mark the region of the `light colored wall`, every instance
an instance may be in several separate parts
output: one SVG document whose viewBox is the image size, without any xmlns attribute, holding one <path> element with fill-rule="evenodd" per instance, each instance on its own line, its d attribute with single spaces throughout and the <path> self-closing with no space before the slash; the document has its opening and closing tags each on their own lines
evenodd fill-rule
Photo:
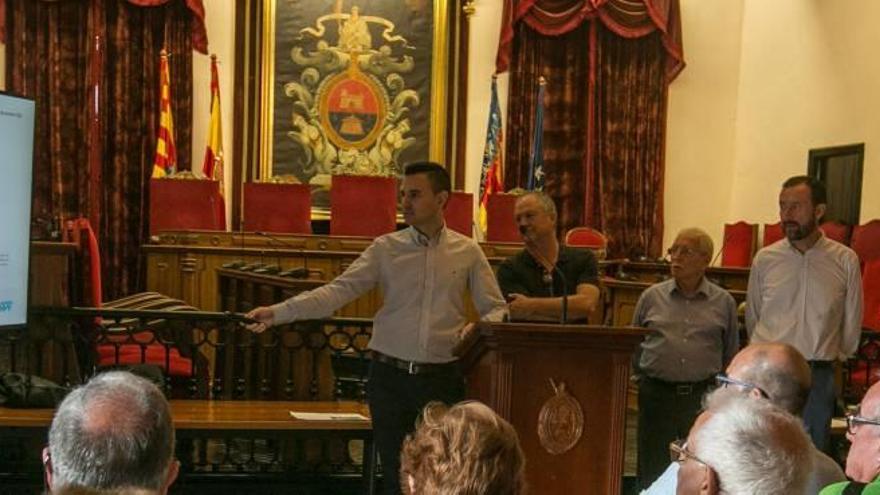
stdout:
<svg viewBox="0 0 880 495">
<path fill-rule="evenodd" d="M 209 56 L 193 51 L 193 126 L 192 135 L 193 171 L 200 174 L 206 147 L 210 113 L 211 96 L 210 89 L 211 74 L 210 69 L 210 54 L 216 54 L 218 58 L 218 72 L 221 100 L 224 163 L 224 183 L 226 197 L 231 198 L 233 152 L 233 95 L 235 40 L 235 0 L 212 0 L 206 4 L 206 26 L 209 43 Z M 227 221 L 231 219 L 231 201 L 226 201 Z"/>
<path fill-rule="evenodd" d="M 864 142 L 866 146 L 861 218 L 863 222 L 880 216 L 880 197 L 871 193 L 880 187 L 879 163 L 873 151 L 880 143 L 880 123 L 875 116 L 880 108 L 880 61 L 871 51 L 880 44 L 880 33 L 872 25 L 880 14 L 880 3 L 870 0 L 845 0 L 834 2 L 794 0 L 751 0 L 729 1 L 682 0 L 685 53 L 688 66 L 670 88 L 666 174 L 666 216 L 665 243 L 670 243 L 677 229 L 691 225 L 704 227 L 721 247 L 723 223 L 741 220 L 757 223 L 777 222 L 777 203 L 780 185 L 787 176 L 806 173 L 809 149 Z"/>
<path fill-rule="evenodd" d="M 735 170 L 737 102 L 738 97 L 743 13 L 742 2 L 735 1 L 682 0 L 681 6 L 686 67 L 669 88 L 664 196 L 664 239 L 668 245 L 680 229 L 697 226 L 703 228 L 715 239 L 716 247 L 720 247 L 723 225 L 728 216 L 728 206 L 732 192 L 731 185 Z"/>
</svg>

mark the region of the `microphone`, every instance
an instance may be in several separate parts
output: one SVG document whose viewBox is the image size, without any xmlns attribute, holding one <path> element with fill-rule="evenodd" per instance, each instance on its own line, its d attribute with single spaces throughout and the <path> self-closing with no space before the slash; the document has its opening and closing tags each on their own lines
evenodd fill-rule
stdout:
<svg viewBox="0 0 880 495">
<path fill-rule="evenodd" d="M 539 262 L 546 266 L 551 266 L 554 273 L 558 275 L 562 283 L 563 288 L 561 296 L 562 298 L 562 307 L 560 323 L 563 325 L 567 324 L 568 318 L 568 304 L 567 281 L 565 276 L 561 270 L 555 264 L 551 264 L 540 252 L 535 243 L 534 239 L 528 234 L 526 225 L 519 225 L 519 231 L 527 246 L 531 246 L 530 253 L 537 258 Z M 544 280 L 549 283 L 551 290 L 551 296 L 553 296 L 553 280 L 552 275 L 548 274 L 550 278 Z"/>
<path fill-rule="evenodd" d="M 307 264 L 307 257 L 301 248 L 266 232 L 260 231 L 256 231 L 255 234 L 268 239 L 291 249 L 298 251 L 303 256 L 303 267 L 294 268 L 277 273 L 280 277 L 303 278 L 308 278 L 310 273 Z M 280 254 L 276 248 L 276 253 L 278 253 L 278 266 L 280 271 Z"/>
<path fill-rule="evenodd" d="M 240 244 L 239 259 L 235 261 L 225 263 L 221 265 L 222 268 L 233 269 L 241 269 L 245 266 L 245 262 L 243 257 L 245 249 L 245 235 L 244 226 L 242 222 L 240 234 Z"/>
</svg>

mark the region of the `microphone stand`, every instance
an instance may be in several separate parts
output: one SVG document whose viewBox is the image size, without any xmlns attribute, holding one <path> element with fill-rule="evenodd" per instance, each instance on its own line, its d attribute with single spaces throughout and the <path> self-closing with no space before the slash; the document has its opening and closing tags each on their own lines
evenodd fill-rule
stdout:
<svg viewBox="0 0 880 495">
<path fill-rule="evenodd" d="M 547 258 L 543 256 L 534 241 L 526 232 L 524 227 L 520 227 L 520 232 L 527 246 L 531 246 L 529 253 L 536 257 L 541 264 L 552 267 L 553 273 L 557 274 L 562 282 L 563 289 L 561 294 L 562 300 L 562 308 L 560 322 L 563 325 L 567 324 L 568 318 L 568 305 L 567 282 L 566 278 L 562 271 L 555 264 L 551 264 Z M 553 281 L 551 275 L 551 296 L 553 296 Z"/>
<path fill-rule="evenodd" d="M 283 277 L 300 278 L 304 279 L 309 277 L 310 272 L 307 265 L 307 257 L 302 249 L 287 242 L 266 232 L 256 231 L 255 234 L 268 239 L 291 249 L 298 251 L 303 258 L 303 267 L 294 268 L 277 273 L 278 276 Z M 276 248 L 276 253 L 278 253 L 278 267 L 280 271 L 280 253 Z"/>
</svg>

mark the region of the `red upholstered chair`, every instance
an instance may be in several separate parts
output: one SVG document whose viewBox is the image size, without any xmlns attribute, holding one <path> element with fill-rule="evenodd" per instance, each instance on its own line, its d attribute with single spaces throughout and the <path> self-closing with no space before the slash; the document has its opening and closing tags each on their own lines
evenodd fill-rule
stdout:
<svg viewBox="0 0 880 495">
<path fill-rule="evenodd" d="M 520 234 L 514 218 L 514 207 L 518 196 L 513 194 L 504 193 L 490 194 L 487 203 L 487 233 L 486 240 L 489 242 L 522 242 L 522 237 Z"/>
<path fill-rule="evenodd" d="M 225 230 L 225 205 L 219 187 L 219 181 L 199 179 L 150 179 L 150 235 L 155 235 L 162 231 L 175 230 Z"/>
<path fill-rule="evenodd" d="M 863 328 L 877 332 L 880 332 L 880 259 L 874 259 L 869 260 L 865 263 L 862 275 L 863 295 Z"/>
<path fill-rule="evenodd" d="M 394 231 L 396 227 L 397 201 L 398 193 L 396 179 L 387 177 L 336 175 L 331 180 L 330 201 L 331 207 L 330 234 L 340 236 L 353 236 L 376 237 Z"/>
<path fill-rule="evenodd" d="M 469 237 L 472 237 L 473 229 L 473 196 L 471 193 L 459 192 L 452 192 L 451 194 L 444 213 L 447 227 Z"/>
<path fill-rule="evenodd" d="M 600 231 L 585 226 L 583 227 L 576 227 L 571 229 L 566 233 L 565 240 L 565 245 L 572 247 L 583 247 L 588 248 L 594 251 L 598 259 L 603 259 L 605 258 L 608 241 L 606 236 Z"/>
<path fill-rule="evenodd" d="M 854 226 L 850 245 L 860 258 L 863 269 L 867 261 L 880 258 L 880 220 L 875 219 L 863 225 Z"/>
<path fill-rule="evenodd" d="M 763 239 L 762 246 L 767 246 L 784 238 L 784 233 L 781 226 L 781 222 L 777 222 L 772 224 L 764 224 Z"/>
<path fill-rule="evenodd" d="M 848 225 L 837 222 L 825 222 L 820 227 L 827 237 L 840 243 L 848 246 L 850 241 L 851 227 Z"/>
<path fill-rule="evenodd" d="M 757 224 L 751 224 L 742 221 L 732 224 L 725 224 L 724 229 L 724 243 L 722 247 L 722 266 L 733 267 L 749 267 L 756 247 L 757 235 Z"/>
<path fill-rule="evenodd" d="M 261 183 L 251 182 L 244 184 L 243 198 L 244 202 L 243 218 L 244 224 L 241 230 L 281 233 L 304 234 L 311 234 L 311 193 L 308 185 L 300 184 Z"/>
</svg>

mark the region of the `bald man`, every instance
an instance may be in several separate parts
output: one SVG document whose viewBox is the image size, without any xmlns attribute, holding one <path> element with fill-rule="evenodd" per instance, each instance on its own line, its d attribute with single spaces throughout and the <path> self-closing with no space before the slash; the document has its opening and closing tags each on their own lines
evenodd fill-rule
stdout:
<svg viewBox="0 0 880 495">
<path fill-rule="evenodd" d="M 768 401 L 795 416 L 800 416 L 807 401 L 811 385 L 811 373 L 809 364 L 800 352 L 790 345 L 779 343 L 750 344 L 735 356 L 726 370 L 726 374 L 718 377 L 719 385 L 738 391 L 753 399 Z M 804 494 L 815 495 L 826 485 L 845 479 L 844 473 L 835 461 L 820 451 L 812 443 L 810 447 L 814 467 Z M 672 463 L 663 474 L 643 495 L 674 494 L 676 490 L 677 463 Z"/>
<path fill-rule="evenodd" d="M 846 475 L 854 481 L 839 483 L 829 486 L 822 490 L 821 495 L 860 494 L 873 495 L 880 495 L 880 383 L 875 383 L 866 393 L 856 413 L 851 415 L 847 416 L 847 438 L 851 443 L 846 464 Z"/>
</svg>

